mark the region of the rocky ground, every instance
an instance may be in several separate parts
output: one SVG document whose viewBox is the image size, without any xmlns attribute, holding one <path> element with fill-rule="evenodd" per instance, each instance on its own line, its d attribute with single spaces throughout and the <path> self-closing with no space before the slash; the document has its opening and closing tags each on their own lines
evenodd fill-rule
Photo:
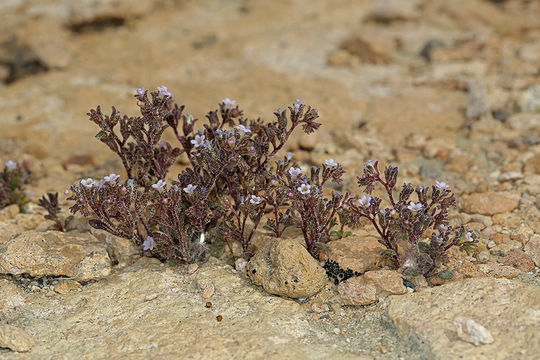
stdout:
<svg viewBox="0 0 540 360">
<path fill-rule="evenodd" d="M 0 4 L 0 164 L 13 158 L 34 174 L 29 189 L 35 194 L 34 203 L 46 191 L 60 192 L 83 177 L 100 177 L 121 169 L 120 164 L 94 136 L 98 130 L 84 116 L 91 107 L 116 105 L 122 112 L 135 113 L 134 88 L 164 85 L 199 118 L 226 97 L 236 100 L 249 116 L 271 118 L 273 111 L 300 98 L 319 109 L 323 126 L 316 135 L 293 137 L 289 149 L 306 166 L 334 157 L 348 170 L 342 190 L 358 191 L 354 181 L 365 161 L 374 158 L 400 167 L 400 181 L 431 185 L 437 179 L 450 183 L 459 200 L 452 222 L 466 223 L 480 234 L 480 245 L 472 256 L 453 251 L 447 269 L 454 275 L 415 280 L 406 287 L 398 273 L 378 268 L 378 244 L 370 232 L 362 229 L 334 246 L 328 257 L 366 274 L 338 287 L 314 270 L 308 280 L 322 291 L 305 298 L 270 295 L 263 280 L 245 276 L 245 264 L 212 257 L 197 266 L 175 266 L 144 257 L 127 241 L 88 228 L 83 218 L 70 221 L 67 234 L 54 231 L 33 203 L 22 213 L 14 206 L 0 210 L 0 359 L 152 358 L 237 359 L 460 359 L 537 359 L 540 352 L 540 2 L 527 0 L 258 1 L 120 0 L 8 0 Z M 477 346 L 461 338 L 454 323 L 458 317 L 468 317 L 488 330 L 494 342 Z M 298 254 L 294 252 L 282 258 L 287 267 Z M 69 204 L 61 194 L 62 207 L 66 213 Z"/>
</svg>

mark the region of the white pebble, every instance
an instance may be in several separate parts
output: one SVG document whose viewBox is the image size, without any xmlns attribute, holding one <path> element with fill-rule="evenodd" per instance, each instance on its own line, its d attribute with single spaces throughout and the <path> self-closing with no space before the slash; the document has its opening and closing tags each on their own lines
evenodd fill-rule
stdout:
<svg viewBox="0 0 540 360">
<path fill-rule="evenodd" d="M 481 344 L 488 344 L 493 343 L 494 339 L 488 330 L 481 325 L 477 323 L 473 320 L 469 318 L 463 317 L 456 317 L 453 322 L 456 327 L 458 337 L 463 340 L 473 344 L 477 346 Z"/>
</svg>

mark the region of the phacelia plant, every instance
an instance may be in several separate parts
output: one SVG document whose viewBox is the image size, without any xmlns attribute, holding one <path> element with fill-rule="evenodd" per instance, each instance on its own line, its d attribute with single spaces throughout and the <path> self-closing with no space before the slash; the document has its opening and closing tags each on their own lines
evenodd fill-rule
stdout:
<svg viewBox="0 0 540 360">
<path fill-rule="evenodd" d="M 89 178 L 73 185 L 67 192 L 75 203 L 71 208 L 72 212 L 95 217 L 89 221 L 91 226 L 134 241 L 138 245 L 160 259 L 173 259 L 183 262 L 194 262 L 204 251 L 205 236 L 210 231 L 219 236 L 232 248 L 231 241 L 239 241 L 243 250 L 247 250 L 271 197 L 274 178 L 278 170 L 271 161 L 283 147 L 294 130 L 299 126 L 308 134 L 319 128 L 317 110 L 307 107 L 299 100 L 287 109 L 275 112 L 276 122 L 266 122 L 261 119 L 252 120 L 246 119 L 234 100 L 224 99 L 217 110 L 209 112 L 202 127 L 195 131 L 198 119 L 184 112 L 185 107 L 174 104 L 171 93 L 164 87 L 158 87 L 158 91 L 149 92 L 140 87 L 135 96 L 142 115 L 137 117 L 122 116 L 114 107 L 110 115 L 102 114 L 100 107 L 89 112 L 90 120 L 98 125 L 101 130 L 96 137 L 106 144 L 120 158 L 129 179 L 119 182 L 119 175 L 112 174 L 99 181 Z M 168 184 L 166 178 L 169 169 L 183 153 L 191 164 L 177 176 L 177 180 Z M 178 142 L 178 147 L 173 147 L 169 142 L 162 140 L 162 136 L 169 128 Z M 278 219 L 277 228 L 285 226 L 283 219 Z"/>
<path fill-rule="evenodd" d="M 394 190 L 397 181 L 398 169 L 392 166 L 385 167 L 384 175 L 380 173 L 377 161 L 368 161 L 364 166 L 363 175 L 358 178 L 358 185 L 365 188 L 365 195 L 358 199 L 350 199 L 347 204 L 347 213 L 351 225 L 359 225 L 364 217 L 373 225 L 380 237 L 379 242 L 387 248 L 383 254 L 396 269 L 402 268 L 405 272 L 429 276 L 442 264 L 448 260 L 447 252 L 451 247 L 457 246 L 468 253 L 474 248 L 478 241 L 475 233 L 464 226 L 453 229 L 448 220 L 448 209 L 457 205 L 455 199 L 447 183 L 437 181 L 431 188 L 420 185 L 415 188 L 410 184 L 404 184 L 398 196 L 394 197 Z M 387 197 L 387 206 L 382 206 L 382 199 L 376 196 L 371 196 L 375 186 L 380 186 Z M 417 199 L 410 199 L 414 193 Z"/>
<path fill-rule="evenodd" d="M 341 178 L 344 173 L 343 167 L 333 159 L 327 159 L 321 167 L 311 167 L 310 176 L 303 175 L 300 168 L 293 166 L 288 169 L 285 178 L 278 179 L 291 203 L 288 214 L 284 214 L 292 217 L 294 224 L 302 231 L 306 244 L 306 248 L 313 257 L 318 258 L 320 249 L 330 239 L 330 231 L 337 223 L 338 213 L 349 198 L 349 193 L 343 195 L 333 190 L 330 197 L 324 195 L 323 188 L 326 182 L 330 180 L 338 184 L 342 182 Z M 274 224 L 275 220 L 271 221 L 270 228 Z"/>
<path fill-rule="evenodd" d="M 56 230 L 61 231 L 65 231 L 66 226 L 64 222 L 59 218 L 58 214 L 61 210 L 58 203 L 58 192 L 54 193 L 48 192 L 39 199 L 38 205 L 46 210 L 47 214 L 44 216 L 46 219 L 54 221 Z"/>
<path fill-rule="evenodd" d="M 476 235 L 464 226 L 454 229 L 448 224 L 448 209 L 456 204 L 447 184 L 438 181 L 431 189 L 405 184 L 399 194 L 394 194 L 398 170 L 390 165 L 380 174 L 377 161 L 365 163 L 363 176 L 357 179 L 367 194 L 359 198 L 353 194 L 326 190 L 324 185 L 329 182 L 339 184 L 345 171 L 334 159 L 328 159 L 319 167 L 313 166 L 308 174 L 304 174 L 290 152 L 275 160 L 293 132 L 299 127 L 307 134 L 319 129 L 318 112 L 299 100 L 286 109 L 276 110 L 274 122 L 246 118 L 234 100 L 225 98 L 216 110 L 210 111 L 202 124 L 182 107 L 174 103 L 172 94 L 163 86 L 150 93 L 141 87 L 135 96 L 141 115 L 136 117 L 123 116 L 113 107 L 110 115 L 103 114 L 99 106 L 88 113 L 90 120 L 101 128 L 96 137 L 107 145 L 120 159 L 128 178 L 120 181 L 120 175 L 111 174 L 98 181 L 91 178 L 84 179 L 65 191 L 75 203 L 69 210 L 93 218 L 88 222 L 93 227 L 133 241 L 145 251 L 162 260 L 172 259 L 181 262 L 194 262 L 205 253 L 206 237 L 223 240 L 233 254 L 233 243 L 239 243 L 244 253 L 248 252 L 260 223 L 277 238 L 291 225 L 302 230 L 308 252 L 317 259 L 320 251 L 331 238 L 341 238 L 350 234 L 344 227 L 360 226 L 364 217 L 374 226 L 386 248 L 384 254 L 394 268 L 429 275 L 447 259 L 447 251 L 454 245 L 468 252 L 477 244 Z M 168 172 L 180 155 L 188 159 L 189 165 L 172 181 L 166 179 Z M 57 210 L 56 199 L 50 197 L 40 202 L 54 219 Z M 388 198 L 388 206 L 382 207 L 382 199 L 371 195 L 375 187 L 381 185 Z M 166 130 L 175 136 L 176 146 L 162 139 Z M 332 229 L 339 223 L 338 231 Z"/>
<path fill-rule="evenodd" d="M 8 160 L 5 164 L 3 171 L 0 174 L 0 209 L 12 204 L 16 204 L 20 207 L 27 203 L 30 199 L 29 193 L 25 190 L 24 185 L 29 181 L 29 173 L 16 162 L 12 160 Z"/>
</svg>

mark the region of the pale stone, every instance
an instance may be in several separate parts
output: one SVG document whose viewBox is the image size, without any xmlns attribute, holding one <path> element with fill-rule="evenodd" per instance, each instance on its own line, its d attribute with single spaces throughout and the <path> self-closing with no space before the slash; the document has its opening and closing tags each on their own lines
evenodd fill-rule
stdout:
<svg viewBox="0 0 540 360">
<path fill-rule="evenodd" d="M 503 257 L 498 259 L 498 262 L 504 265 L 508 265 L 520 270 L 522 272 L 529 272 L 535 267 L 535 263 L 521 250 L 517 249 L 512 249 Z"/>
<path fill-rule="evenodd" d="M 57 284 L 54 287 L 54 291 L 55 291 L 60 294 L 67 294 L 71 291 L 79 289 L 82 287 L 80 283 L 76 281 L 69 279 L 59 279 Z"/>
<path fill-rule="evenodd" d="M 504 265 L 496 263 L 490 263 L 486 264 L 479 264 L 478 267 L 479 270 L 490 277 L 499 278 L 507 278 L 509 279 L 517 277 L 521 272 L 521 271 L 511 266 Z"/>
<path fill-rule="evenodd" d="M 327 243 L 329 250 L 323 249 L 321 250 L 319 258 L 322 261 L 334 260 L 344 269 L 350 269 L 357 272 L 363 273 L 369 270 L 373 270 L 377 269 L 382 260 L 380 254 L 386 248 L 378 242 L 377 238 L 370 236 L 365 236 L 354 235 Z"/>
<path fill-rule="evenodd" d="M 34 214 L 28 214 L 20 213 L 22 214 L 17 214 L 15 217 L 16 224 L 26 230 L 32 230 L 36 228 L 44 219 L 42 215 Z"/>
<path fill-rule="evenodd" d="M 214 294 L 215 290 L 215 286 L 214 286 L 213 282 L 210 281 L 202 287 L 203 292 L 202 293 L 201 295 L 203 299 L 207 299 L 211 298 Z"/>
<path fill-rule="evenodd" d="M 198 270 L 199 266 L 197 263 L 192 263 L 194 264 L 189 264 L 187 268 L 188 274 L 193 274 Z"/>
<path fill-rule="evenodd" d="M 92 228 L 90 232 L 100 240 L 104 242 L 107 246 L 107 251 L 111 260 L 113 265 L 121 268 L 126 266 L 140 257 L 141 253 L 140 248 L 136 246 L 134 242 L 129 239 L 124 238 L 112 235 L 102 230 L 99 230 Z"/>
<path fill-rule="evenodd" d="M 464 197 L 462 207 L 463 211 L 472 214 L 492 215 L 512 211 L 518 207 L 519 203 L 520 195 L 516 193 L 504 192 L 488 192 L 486 193 L 477 193 Z"/>
<path fill-rule="evenodd" d="M 529 131 L 539 127 L 540 121 L 540 114 L 536 113 L 518 113 L 509 117 L 507 121 L 508 125 L 513 129 L 521 131 Z"/>
<path fill-rule="evenodd" d="M 1 209 L 0 210 L 0 222 L 3 221 L 7 220 L 12 219 L 20 212 L 19 207 L 18 205 L 14 204 L 13 204 Z"/>
<path fill-rule="evenodd" d="M 484 327 L 473 320 L 469 318 L 463 317 L 457 317 L 452 321 L 456 327 L 458 337 L 463 340 L 472 343 L 477 346 L 483 344 L 488 344 L 493 343 L 494 340 L 490 332 Z"/>
<path fill-rule="evenodd" d="M 344 305 L 368 305 L 374 303 L 378 299 L 390 295 L 397 295 L 407 293 L 407 289 L 400 274 L 395 271 L 389 270 L 379 270 L 375 271 L 368 271 L 363 276 L 353 277 L 343 282 L 338 285 L 338 292 Z"/>
<path fill-rule="evenodd" d="M 247 267 L 247 273 L 250 279 L 257 285 L 261 285 L 268 293 L 294 298 L 309 297 L 317 293 L 324 288 L 328 280 L 325 271 L 313 257 L 308 253 L 306 249 L 295 240 L 294 239 L 268 239 L 249 261 Z"/>
<path fill-rule="evenodd" d="M 0 348 L 7 348 L 13 351 L 18 352 L 27 352 L 31 350 L 35 344 L 34 338 L 24 330 L 14 326 L 5 324 L 0 324 Z"/>
<path fill-rule="evenodd" d="M 247 262 L 248 261 L 243 258 L 239 258 L 235 260 L 235 268 L 239 273 L 244 274 L 246 273 Z"/>
<path fill-rule="evenodd" d="M 338 292 L 342 301 L 343 305 L 351 305 L 355 306 L 362 305 L 368 305 L 374 303 L 378 298 L 376 294 L 377 290 L 374 284 L 367 284 L 363 277 L 354 277 L 342 282 L 338 286 Z"/>
<path fill-rule="evenodd" d="M 328 305 L 324 303 L 315 302 L 311 305 L 311 309 L 316 313 L 321 313 L 328 312 L 330 309 Z"/>
<path fill-rule="evenodd" d="M 3 221 L 5 222 L 0 221 L 0 247 L 2 247 L 4 243 L 5 244 L 10 240 L 21 234 L 24 230 L 23 228 L 18 225 L 12 220 L 9 221 Z"/>
<path fill-rule="evenodd" d="M 380 297 L 390 295 L 395 295 L 404 294 L 408 291 L 406 287 L 403 283 L 403 279 L 400 274 L 395 271 L 391 270 L 379 270 L 375 271 L 370 271 L 366 272 L 363 276 L 367 284 L 372 284 L 376 287 L 377 291 L 377 296 Z"/>
<path fill-rule="evenodd" d="M 0 317 L 6 317 L 12 313 L 22 308 L 26 305 L 25 298 L 22 293 L 17 286 L 13 282 L 6 279 L 0 279 L 0 294 L 2 294 L 0 297 Z"/>
<path fill-rule="evenodd" d="M 105 246 L 88 233 L 85 237 L 55 231 L 43 232 L 26 232 L 4 244 L 0 251 L 4 254 L 0 259 L 0 273 L 16 275 L 27 274 L 37 277 L 46 276 L 66 276 L 78 281 L 86 281 L 106 277 L 111 272 L 111 263 Z"/>
<path fill-rule="evenodd" d="M 536 265 L 536 266 L 540 267 L 540 235 L 536 234 L 525 244 L 524 249 L 525 253 L 533 260 Z"/>
<path fill-rule="evenodd" d="M 538 316 L 538 300 L 540 296 L 540 289 L 507 279 L 475 278 L 450 283 L 442 286 L 423 289 L 423 291 L 401 296 L 390 296 L 389 316 L 395 325 L 399 334 L 404 341 L 413 341 L 425 351 L 426 358 L 455 359 L 475 359 L 486 360 L 510 358 L 534 358 L 540 351 L 540 342 L 532 340 L 537 338 L 539 329 Z M 490 332 L 496 341 L 478 348 L 466 342 L 458 341 L 453 319 L 464 315 L 489 327 Z"/>
</svg>

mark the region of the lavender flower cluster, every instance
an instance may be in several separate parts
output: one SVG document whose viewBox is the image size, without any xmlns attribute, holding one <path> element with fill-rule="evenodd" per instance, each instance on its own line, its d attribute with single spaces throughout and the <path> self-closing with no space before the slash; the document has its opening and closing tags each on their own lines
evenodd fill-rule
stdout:
<svg viewBox="0 0 540 360">
<path fill-rule="evenodd" d="M 408 267 L 413 271 L 429 274 L 445 261 L 447 249 L 455 245 L 469 252 L 476 243 L 476 235 L 463 226 L 455 230 L 448 224 L 448 208 L 455 205 L 455 200 L 447 184 L 438 181 L 430 190 L 422 186 L 415 188 L 405 183 L 396 201 L 393 194 L 398 172 L 397 168 L 388 165 L 382 178 L 376 160 L 365 163 L 363 176 L 358 179 L 366 194 L 359 198 L 354 194 L 328 191 L 325 186 L 329 182 L 340 184 L 345 170 L 336 160 L 330 159 L 304 173 L 289 151 L 282 158 L 278 155 L 295 129 L 300 126 L 307 135 L 318 129 L 318 112 L 299 99 L 285 110 L 277 109 L 274 122 L 246 118 L 234 100 L 224 98 L 217 109 L 209 112 L 203 125 L 195 130 L 197 119 L 173 102 L 173 94 L 163 85 L 150 92 L 143 88 L 138 89 L 135 96 L 142 115 L 135 117 L 121 116 L 114 106 L 110 115 L 102 114 L 100 107 L 89 112 L 90 120 L 101 128 L 96 137 L 107 145 L 120 158 L 128 178 L 122 182 L 118 174 L 111 174 L 98 181 L 91 178 L 83 179 L 65 192 L 75 202 L 70 211 L 93 217 L 89 222 L 91 226 L 134 241 L 143 250 L 162 260 L 173 259 L 182 262 L 194 262 L 205 253 L 206 239 L 221 239 L 233 253 L 233 244 L 238 242 L 247 254 L 260 223 L 264 220 L 264 228 L 279 238 L 290 225 L 302 230 L 308 252 L 317 258 L 320 251 L 331 238 L 347 236 L 343 228 L 361 226 L 363 218 L 367 219 L 380 235 L 380 241 L 388 249 L 383 253 L 395 268 Z M 165 180 L 169 169 L 183 153 L 190 163 L 173 181 Z M 376 185 L 382 186 L 388 198 L 388 207 L 381 207 L 382 199 L 371 195 Z M 173 132 L 178 144 L 177 148 L 161 138 L 166 130 Z M 423 235 L 430 230 L 434 231 L 429 240 Z M 414 192 L 417 199 L 409 199 Z M 331 230 L 339 224 L 339 230 Z"/>
</svg>

